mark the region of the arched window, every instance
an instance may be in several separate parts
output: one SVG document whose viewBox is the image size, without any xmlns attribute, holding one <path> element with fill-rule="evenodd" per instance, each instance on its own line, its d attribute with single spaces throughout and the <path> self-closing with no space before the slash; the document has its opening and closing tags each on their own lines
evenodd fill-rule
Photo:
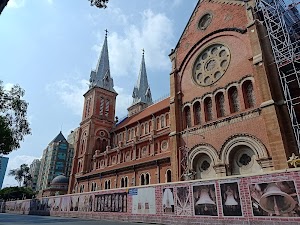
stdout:
<svg viewBox="0 0 300 225">
<path fill-rule="evenodd" d="M 82 142 L 80 150 L 80 153 L 81 155 L 84 151 L 85 145 L 85 140 L 82 140 Z"/>
<path fill-rule="evenodd" d="M 159 125 L 160 121 L 159 116 L 156 121 L 156 129 L 158 130 L 159 129 Z"/>
<path fill-rule="evenodd" d="M 105 98 L 101 97 L 100 102 L 100 113 L 99 111 L 100 116 L 103 116 L 104 106 L 104 99 Z"/>
<path fill-rule="evenodd" d="M 184 109 L 185 126 L 184 128 L 191 127 L 191 116 L 190 107 L 188 106 L 187 105 Z"/>
<path fill-rule="evenodd" d="M 121 181 L 121 188 L 125 187 L 124 184 L 124 178 L 122 176 Z"/>
<path fill-rule="evenodd" d="M 125 177 L 124 182 L 125 187 L 128 187 L 128 177 Z"/>
<path fill-rule="evenodd" d="M 145 177 L 145 183 L 146 185 L 150 184 L 150 176 L 148 172 Z"/>
<path fill-rule="evenodd" d="M 228 95 L 230 107 L 230 112 L 233 113 L 238 112 L 239 110 L 238 92 L 238 91 L 236 87 L 231 87 L 228 91 Z"/>
<path fill-rule="evenodd" d="M 149 132 L 149 125 L 148 121 L 145 125 L 145 134 L 148 134 Z"/>
<path fill-rule="evenodd" d="M 145 185 L 145 178 L 144 174 L 142 174 L 140 180 L 141 185 Z"/>
<path fill-rule="evenodd" d="M 105 111 L 105 115 L 107 118 L 109 114 L 110 102 L 107 98 L 106 102 Z"/>
<path fill-rule="evenodd" d="M 215 99 L 216 105 L 217 116 L 218 118 L 220 117 L 224 117 L 225 115 L 225 106 L 224 102 L 225 104 L 224 94 L 221 92 L 220 92 L 216 95 Z"/>
<path fill-rule="evenodd" d="M 84 185 L 82 185 L 84 184 L 80 185 L 80 193 L 83 193 L 84 191 Z"/>
<path fill-rule="evenodd" d="M 101 148 L 101 140 L 99 137 L 96 141 L 95 148 L 95 150 L 100 150 Z"/>
<path fill-rule="evenodd" d="M 142 123 L 141 128 L 141 135 L 143 136 L 145 132 L 144 133 L 145 129 L 144 131 L 144 125 Z"/>
<path fill-rule="evenodd" d="M 171 180 L 172 175 L 171 174 L 171 170 L 167 170 L 166 175 L 166 182 L 171 182 L 172 178 Z"/>
<path fill-rule="evenodd" d="M 106 180 L 105 183 L 105 189 L 110 189 L 110 180 Z"/>
<path fill-rule="evenodd" d="M 251 108 L 254 107 L 255 103 L 255 98 L 254 94 L 253 85 L 251 81 L 245 81 L 242 86 L 244 101 L 246 110 L 247 108 Z"/>
<path fill-rule="evenodd" d="M 79 161 L 78 164 L 77 172 L 79 173 L 81 169 L 81 161 Z"/>
<path fill-rule="evenodd" d="M 163 116 L 161 116 L 161 128 L 164 128 L 165 126 L 165 117 Z"/>
<path fill-rule="evenodd" d="M 205 116 L 205 120 L 207 121 L 211 121 L 213 117 L 212 116 L 212 101 L 210 97 L 206 97 L 208 98 L 205 98 L 204 102 Z"/>
<path fill-rule="evenodd" d="M 194 123 L 195 125 L 199 125 L 201 123 L 201 119 L 200 114 L 201 110 L 200 106 L 200 102 L 197 101 L 193 106 L 194 116 Z"/>
<path fill-rule="evenodd" d="M 105 152 L 106 151 L 107 141 L 108 140 L 103 139 L 102 141 L 101 152 Z"/>
<path fill-rule="evenodd" d="M 169 126 L 169 114 L 166 114 L 166 126 Z"/>
</svg>

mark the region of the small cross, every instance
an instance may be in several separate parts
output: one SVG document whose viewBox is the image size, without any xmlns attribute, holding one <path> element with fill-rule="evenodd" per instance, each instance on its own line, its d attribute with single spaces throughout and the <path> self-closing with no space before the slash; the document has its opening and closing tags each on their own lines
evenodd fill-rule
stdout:
<svg viewBox="0 0 300 225">
<path fill-rule="evenodd" d="M 105 36 L 107 37 L 108 31 L 106 28 L 105 32 L 106 32 Z"/>
<path fill-rule="evenodd" d="M 142 52 L 143 56 L 144 55 L 145 51 L 143 47 Z"/>
</svg>

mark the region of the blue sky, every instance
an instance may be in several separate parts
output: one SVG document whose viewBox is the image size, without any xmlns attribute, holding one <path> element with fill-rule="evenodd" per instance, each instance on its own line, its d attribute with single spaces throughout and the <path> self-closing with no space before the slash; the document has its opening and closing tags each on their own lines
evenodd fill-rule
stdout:
<svg viewBox="0 0 300 225">
<path fill-rule="evenodd" d="M 133 87 L 137 79 L 143 47 L 145 51 L 145 56 L 148 78 L 154 100 L 169 94 L 169 74 L 171 66 L 168 56 L 171 49 L 175 47 L 198 0 L 110 0 L 107 9 L 99 9 L 91 6 L 88 0 L 11 0 L 0 16 L 0 78 L 8 88 L 13 84 L 18 84 L 27 91 L 24 97 L 29 104 L 28 115 L 32 130 L 32 135 L 26 137 L 19 150 L 13 151 L 8 157 L 10 158 L 7 171 L 17 167 L 22 163 L 31 163 L 34 158 L 40 158 L 48 143 L 61 131 L 66 136 L 80 124 L 83 104 L 83 95 L 87 89 L 87 85 L 91 69 L 95 69 L 104 38 L 105 28 L 109 30 L 108 38 L 111 73 L 114 80 L 115 88 L 118 93 L 116 114 L 119 118 L 125 116 L 130 105 Z M 13 178 L 6 176 L 2 187 L 18 184 Z"/>
</svg>

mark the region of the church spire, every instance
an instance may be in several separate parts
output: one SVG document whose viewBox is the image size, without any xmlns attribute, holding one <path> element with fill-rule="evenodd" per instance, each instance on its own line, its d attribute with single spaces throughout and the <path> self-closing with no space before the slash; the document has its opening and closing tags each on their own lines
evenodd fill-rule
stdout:
<svg viewBox="0 0 300 225">
<path fill-rule="evenodd" d="M 97 64 L 96 70 L 91 71 L 89 88 L 98 87 L 108 90 L 112 92 L 116 92 L 114 88 L 113 80 L 110 75 L 109 56 L 108 52 L 107 35 L 108 31 L 106 30 L 105 29 L 106 34 L 105 35 L 104 43 L 101 52 L 100 57 Z"/>
<path fill-rule="evenodd" d="M 140 70 L 136 86 L 134 88 L 132 98 L 133 96 L 133 104 L 131 105 L 134 105 L 138 103 L 145 103 L 148 105 L 152 104 L 152 98 L 149 84 L 148 84 L 146 68 L 144 54 L 144 48 L 143 50 L 142 59 L 141 63 Z"/>
</svg>

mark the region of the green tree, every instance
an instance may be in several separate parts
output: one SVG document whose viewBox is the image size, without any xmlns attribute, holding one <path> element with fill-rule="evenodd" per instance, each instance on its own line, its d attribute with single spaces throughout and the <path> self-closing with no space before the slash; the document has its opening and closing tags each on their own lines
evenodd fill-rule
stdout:
<svg viewBox="0 0 300 225">
<path fill-rule="evenodd" d="M 23 187 L 19 187 L 15 186 L 17 187 L 7 187 L 0 190 L 0 199 L 8 200 L 11 199 L 22 199 L 26 198 L 27 199 L 31 199 L 34 194 L 35 196 L 35 192 L 30 188 Z"/>
<path fill-rule="evenodd" d="M 29 172 L 29 168 L 27 164 L 23 164 L 19 167 L 21 168 L 14 169 L 9 171 L 8 175 L 10 176 L 14 176 L 15 178 L 15 180 L 17 180 L 19 184 L 20 187 L 23 181 L 23 186 L 27 187 L 32 179 L 31 174 Z"/>
<path fill-rule="evenodd" d="M 25 92 L 19 85 L 15 85 L 9 90 L 5 90 L 4 86 L 2 81 L 0 81 L 0 154 L 8 154 L 12 151 L 20 147 L 20 142 L 23 141 L 25 135 L 32 134 L 29 127 L 29 123 L 27 120 L 27 111 L 28 103 L 21 98 L 24 96 Z"/>
<path fill-rule="evenodd" d="M 107 6 L 107 2 L 108 4 L 109 0 L 88 0 L 90 1 L 92 6 L 95 6 L 99 8 L 106 8 Z"/>
</svg>

